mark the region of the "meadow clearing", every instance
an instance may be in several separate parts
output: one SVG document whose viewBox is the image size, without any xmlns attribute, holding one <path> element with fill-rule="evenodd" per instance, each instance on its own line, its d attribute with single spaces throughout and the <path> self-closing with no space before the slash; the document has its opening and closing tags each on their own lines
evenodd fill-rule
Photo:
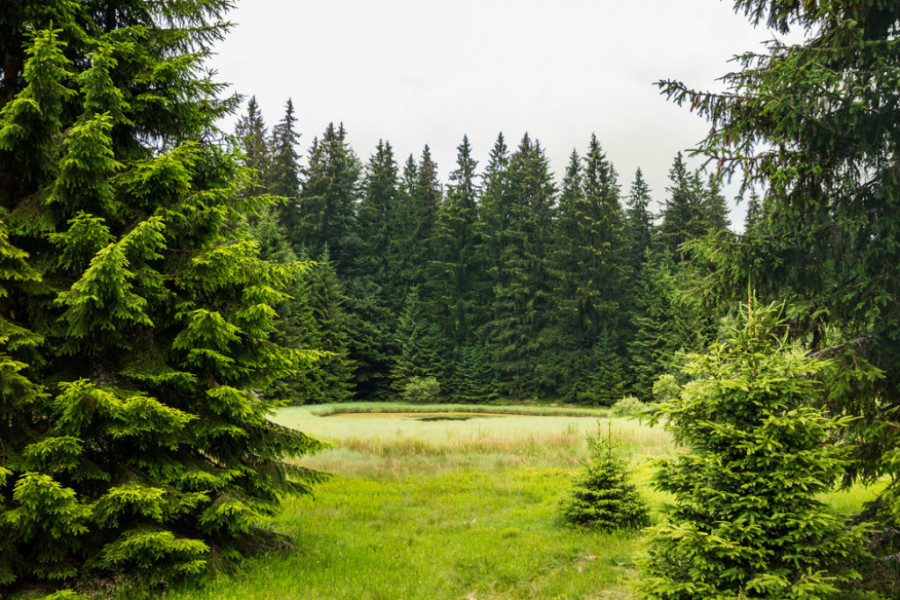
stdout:
<svg viewBox="0 0 900 600">
<path fill-rule="evenodd" d="M 305 406 L 282 409 L 276 420 L 328 442 L 332 448 L 302 460 L 302 465 L 333 474 L 331 480 L 317 486 L 312 497 L 289 497 L 273 527 L 294 538 L 295 549 L 247 559 L 236 573 L 221 573 L 200 587 L 172 587 L 162 596 L 167 600 L 209 600 L 222 598 L 276 600 L 299 598 L 372 600 L 421 599 L 627 599 L 645 537 L 639 532 L 602 533 L 565 528 L 558 523 L 558 503 L 565 496 L 585 454 L 585 438 L 607 428 L 606 412 L 532 407 L 481 407 L 482 414 L 465 413 L 473 407 L 350 404 L 337 406 Z M 611 429 L 623 456 L 629 458 L 637 485 L 650 502 L 656 521 L 666 497 L 650 487 L 654 459 L 677 451 L 667 431 L 622 418 L 611 418 Z M 862 488 L 830 494 L 827 500 L 837 511 L 850 511 L 875 494 Z M 350 412 L 329 415 L 334 409 Z"/>
</svg>

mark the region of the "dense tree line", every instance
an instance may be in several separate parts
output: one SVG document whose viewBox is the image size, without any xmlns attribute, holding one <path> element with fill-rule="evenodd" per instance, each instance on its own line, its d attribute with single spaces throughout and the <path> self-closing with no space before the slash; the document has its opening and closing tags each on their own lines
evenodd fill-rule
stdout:
<svg viewBox="0 0 900 600">
<path fill-rule="evenodd" d="M 312 142 L 305 162 L 298 161 L 292 104 L 288 101 L 283 119 L 269 133 L 253 97 L 235 131 L 247 165 L 258 175 L 243 193 L 280 195 L 285 199 L 277 210 L 278 232 L 294 255 L 315 261 L 306 276 L 326 268 L 340 289 L 330 309 L 341 315 L 340 343 L 324 372 L 341 365 L 343 387 L 362 399 L 380 399 L 402 392 L 411 377 L 436 377 L 446 399 L 476 403 L 502 397 L 518 400 L 551 399 L 606 405 L 628 394 L 651 400 L 653 380 L 672 367 L 678 351 L 698 350 L 716 334 L 717 318 L 688 294 L 706 273 L 707 266 L 683 246 L 684 242 L 728 229 L 727 208 L 717 179 L 689 170 L 680 154 L 674 158 L 667 195 L 660 214 L 652 214 L 650 191 L 639 169 L 627 194 L 622 192 L 617 173 L 596 136 L 591 136 L 584 157 L 574 150 L 560 186 L 556 183 L 541 143 L 526 134 L 513 151 L 499 135 L 481 172 L 464 137 L 447 184 L 440 181 L 428 147 L 399 166 L 390 142 L 380 141 L 365 165 L 348 145 L 343 125 L 331 125 Z M 336 395 L 297 387 L 291 395 L 299 403 L 336 399 Z M 294 295 L 297 313 L 307 300 L 299 288 Z M 326 251 L 331 260 L 325 266 L 320 259 Z"/>
</svg>

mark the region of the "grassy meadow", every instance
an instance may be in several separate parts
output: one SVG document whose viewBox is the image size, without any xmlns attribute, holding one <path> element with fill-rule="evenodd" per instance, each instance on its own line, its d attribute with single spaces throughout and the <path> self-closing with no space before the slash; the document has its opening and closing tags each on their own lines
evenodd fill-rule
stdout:
<svg viewBox="0 0 900 600">
<path fill-rule="evenodd" d="M 371 600 L 424 599 L 613 599 L 629 597 L 629 584 L 645 539 L 640 533 L 598 533 L 561 527 L 557 521 L 558 503 L 568 490 L 585 452 L 585 437 L 607 427 L 606 413 L 525 407 L 481 409 L 481 414 L 466 414 L 473 407 L 388 405 L 360 405 L 293 407 L 281 411 L 276 420 L 328 442 L 332 448 L 303 460 L 301 464 L 333 474 L 332 480 L 318 486 L 313 497 L 289 497 L 273 527 L 295 538 L 296 550 L 259 556 L 245 561 L 237 574 L 222 573 L 198 587 L 172 587 L 161 596 L 167 600 L 257 599 L 276 600 L 299 598 Z M 623 419 L 610 420 L 622 454 L 631 461 L 636 481 L 653 507 L 656 520 L 665 497 L 649 487 L 653 458 L 674 453 L 675 447 L 666 431 Z M 852 510 L 872 494 L 857 488 L 828 497 L 837 511 Z"/>
</svg>

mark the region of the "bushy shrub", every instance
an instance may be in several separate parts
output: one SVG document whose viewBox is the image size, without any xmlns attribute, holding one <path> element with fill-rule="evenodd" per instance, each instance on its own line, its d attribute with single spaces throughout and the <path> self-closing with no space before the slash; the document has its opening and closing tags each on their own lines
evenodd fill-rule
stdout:
<svg viewBox="0 0 900 600">
<path fill-rule="evenodd" d="M 680 395 L 681 387 L 678 383 L 674 375 L 668 373 L 660 376 L 654 383 L 652 389 L 653 400 L 657 402 L 670 402 L 674 400 Z"/>
<path fill-rule="evenodd" d="M 430 376 L 428 377 L 412 377 L 406 385 L 403 392 L 403 399 L 412 403 L 433 403 L 439 401 L 440 389 L 440 385 L 436 378 Z"/>
<path fill-rule="evenodd" d="M 601 530 L 628 529 L 640 528 L 649 525 L 649 513 L 645 502 L 634 486 L 628 483 L 629 474 L 627 465 L 616 451 L 609 429 L 606 436 L 588 438 L 590 458 L 586 463 L 583 471 L 575 481 L 570 494 L 561 503 L 561 519 L 564 524 Z"/>
<path fill-rule="evenodd" d="M 633 396 L 628 396 L 619 400 L 611 407 L 610 412 L 613 417 L 633 417 L 638 416 L 646 411 L 647 405 L 635 397 Z"/>
</svg>

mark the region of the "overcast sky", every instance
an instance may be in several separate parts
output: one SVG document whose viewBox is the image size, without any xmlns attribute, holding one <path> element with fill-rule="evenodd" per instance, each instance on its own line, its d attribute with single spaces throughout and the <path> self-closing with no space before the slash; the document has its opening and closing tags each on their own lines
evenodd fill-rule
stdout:
<svg viewBox="0 0 900 600">
<path fill-rule="evenodd" d="M 677 78 L 697 88 L 716 88 L 716 79 L 737 66 L 728 59 L 744 51 L 761 49 L 760 43 L 772 36 L 765 28 L 753 29 L 744 16 L 733 13 L 731 0 L 296 0 L 239 0 L 230 18 L 236 24 L 212 61 L 221 81 L 230 82 L 237 93 L 256 96 L 269 127 L 282 117 L 286 99 L 292 98 L 297 115 L 303 157 L 314 136 L 320 136 L 329 122 L 344 122 L 350 143 L 363 161 L 368 160 L 380 138 L 390 141 L 401 164 L 411 152 L 418 158 L 427 143 L 444 179 L 455 166 L 456 148 L 467 133 L 481 169 L 500 130 L 513 150 L 525 131 L 542 142 L 559 182 L 573 148 L 583 155 L 591 134 L 595 133 L 618 172 L 623 192 L 627 193 L 636 169 L 641 166 L 657 205 L 666 198 L 667 175 L 675 154 L 696 144 L 709 128 L 701 118 L 666 101 L 652 83 L 663 78 Z M 732 222 L 743 224 L 743 204 L 732 213 Z"/>
</svg>

